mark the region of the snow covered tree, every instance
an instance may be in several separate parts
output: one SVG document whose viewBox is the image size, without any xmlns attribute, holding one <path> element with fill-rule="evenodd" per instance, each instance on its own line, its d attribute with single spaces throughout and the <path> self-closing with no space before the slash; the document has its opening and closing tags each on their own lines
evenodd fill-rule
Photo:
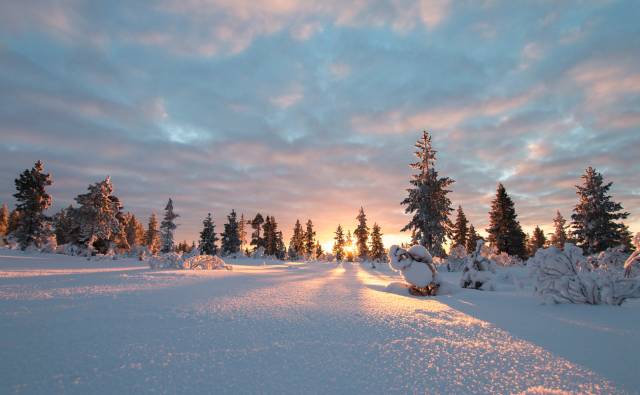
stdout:
<svg viewBox="0 0 640 395">
<path fill-rule="evenodd" d="M 338 225 L 334 238 L 335 242 L 333 248 L 333 253 L 335 257 L 336 261 L 343 261 L 345 257 L 345 236 L 341 225 Z"/>
<path fill-rule="evenodd" d="M 165 215 L 160 227 L 161 235 L 161 252 L 165 253 L 172 252 L 174 248 L 174 232 L 177 227 L 174 221 L 180 216 L 174 212 L 173 203 L 170 197 L 165 208 Z"/>
<path fill-rule="evenodd" d="M 294 227 L 292 236 L 290 240 L 289 247 L 289 258 L 295 260 L 300 258 L 305 252 L 305 248 L 304 231 L 299 220 L 296 220 Z"/>
<path fill-rule="evenodd" d="M 95 247 L 99 252 L 104 253 L 110 248 L 111 244 L 119 237 L 121 230 L 121 224 L 119 219 L 122 206 L 119 199 L 113 195 L 114 189 L 110 177 L 107 176 L 103 181 L 93 184 L 88 187 L 88 193 L 78 195 L 75 199 L 79 206 L 78 208 L 74 209 L 74 219 L 78 227 L 78 236 L 77 243 L 86 245 L 88 247 Z"/>
<path fill-rule="evenodd" d="M 6 204 L 3 204 L 1 208 L 0 209 L 0 237 L 4 237 L 8 234 L 9 222 L 9 212 L 8 208 Z"/>
<path fill-rule="evenodd" d="M 20 221 L 21 214 L 19 210 L 15 209 L 13 210 L 12 210 L 9 216 L 8 226 L 7 231 L 7 235 L 10 235 L 14 233 L 17 229 L 19 225 Z"/>
<path fill-rule="evenodd" d="M 451 225 L 449 216 L 452 211 L 451 202 L 447 195 L 450 191 L 449 187 L 454 181 L 447 177 L 440 177 L 435 169 L 436 153 L 431 144 L 431 136 L 424 130 L 422 138 L 414 145 L 418 150 L 414 153 L 419 160 L 409 166 L 418 172 L 410 179 L 411 188 L 407 189 L 408 196 L 400 203 L 406 206 L 405 213 L 412 215 L 411 220 L 401 231 L 412 231 L 412 243 L 424 246 L 435 256 L 442 257 L 446 255 L 443 246 Z"/>
<path fill-rule="evenodd" d="M 305 253 L 309 258 L 313 258 L 315 255 L 315 239 L 316 233 L 314 230 L 312 221 L 309 219 L 306 224 L 306 229 L 304 233 L 304 247 Z"/>
<path fill-rule="evenodd" d="M 227 222 L 224 226 L 224 230 L 221 236 L 221 252 L 223 256 L 240 253 L 241 243 L 239 235 L 239 225 L 236 212 L 233 209 L 227 217 Z"/>
<path fill-rule="evenodd" d="M 258 212 L 252 221 L 251 220 L 251 224 L 253 231 L 251 236 L 251 240 L 250 245 L 254 246 L 254 250 L 256 250 L 260 247 L 264 247 L 264 240 L 261 233 L 264 220 L 263 216 Z"/>
<path fill-rule="evenodd" d="M 526 258 L 526 254 L 525 235 L 517 219 L 514 204 L 502 183 L 499 183 L 497 189 L 496 196 L 492 203 L 491 210 L 489 214 L 490 224 L 486 230 L 489 235 L 488 241 L 497 248 L 499 253 L 504 252 L 510 255 L 519 257 L 522 259 Z"/>
<path fill-rule="evenodd" d="M 467 242 L 467 236 L 469 231 L 468 226 L 468 221 L 464 212 L 461 205 L 458 206 L 456 220 L 453 226 L 452 237 L 452 246 L 456 246 L 458 245 L 462 246 L 466 246 Z"/>
<path fill-rule="evenodd" d="M 216 243 L 218 239 L 215 232 L 215 225 L 213 221 L 211 213 L 208 213 L 207 217 L 203 221 L 203 229 L 200 233 L 200 237 L 199 248 L 201 254 L 206 255 L 215 255 L 219 252 Z"/>
<path fill-rule="evenodd" d="M 566 231 L 568 227 L 564 218 L 558 209 L 555 217 L 553 221 L 554 225 L 554 233 L 550 235 L 549 244 L 559 249 L 563 249 L 564 245 L 568 240 L 567 232 Z"/>
<path fill-rule="evenodd" d="M 468 254 L 470 254 L 474 252 L 476 248 L 477 242 L 478 240 L 482 240 L 482 237 L 478 235 L 473 225 L 469 224 L 468 232 L 467 234 L 465 248 Z"/>
<path fill-rule="evenodd" d="M 361 207 L 358 216 L 356 217 L 358 224 L 354 232 L 356 239 L 356 245 L 357 249 L 358 257 L 361 261 L 368 261 L 370 253 L 368 246 L 369 233 L 369 229 L 363 207 Z"/>
<path fill-rule="evenodd" d="M 383 245 L 381 229 L 377 223 L 374 223 L 371 234 L 370 257 L 373 262 L 382 262 L 386 261 L 386 252 Z"/>
<path fill-rule="evenodd" d="M 147 230 L 145 234 L 145 244 L 151 253 L 155 254 L 159 251 L 160 247 L 160 233 L 158 229 L 158 222 L 155 213 L 152 213 L 149 219 L 148 226 Z"/>
<path fill-rule="evenodd" d="M 240 247 L 241 251 L 244 251 L 247 243 L 246 237 L 247 235 L 246 229 L 246 225 L 248 224 L 244 217 L 244 213 L 241 213 L 241 216 L 239 221 L 238 232 L 238 236 L 241 244 Z"/>
<path fill-rule="evenodd" d="M 582 177 L 583 184 L 576 186 L 579 199 L 572 215 L 572 222 L 573 234 L 578 246 L 582 248 L 586 254 L 593 254 L 621 244 L 623 236 L 622 232 L 624 225 L 616 221 L 627 218 L 630 213 L 624 212 L 621 204 L 613 201 L 609 193 L 612 182 L 604 184 L 602 175 L 593 168 L 589 166 Z"/>
<path fill-rule="evenodd" d="M 56 237 L 57 244 L 60 245 L 74 242 L 77 238 L 76 229 L 76 224 L 74 220 L 74 209 L 71 205 L 66 208 L 62 209 L 53 216 L 53 221 L 54 233 Z"/>
<path fill-rule="evenodd" d="M 128 243 L 132 247 L 142 245 L 144 244 L 145 231 L 143 226 L 132 213 L 128 217 L 127 223 L 126 230 L 125 230 Z"/>
<path fill-rule="evenodd" d="M 32 169 L 27 169 L 15 180 L 15 184 L 17 192 L 13 195 L 16 200 L 16 208 L 21 214 L 15 234 L 21 249 L 26 249 L 30 244 L 40 248 L 45 242 L 45 240 L 50 234 L 49 224 L 44 212 L 52 203 L 52 197 L 46 192 L 46 188 L 52 184 L 51 176 L 44 172 L 44 167 L 41 161 L 37 161 Z"/>
<path fill-rule="evenodd" d="M 545 247 L 546 242 L 546 238 L 544 233 L 540 227 L 536 226 L 530 239 L 528 244 L 529 246 L 528 251 L 529 249 L 529 256 L 534 256 L 538 249 Z"/>
</svg>

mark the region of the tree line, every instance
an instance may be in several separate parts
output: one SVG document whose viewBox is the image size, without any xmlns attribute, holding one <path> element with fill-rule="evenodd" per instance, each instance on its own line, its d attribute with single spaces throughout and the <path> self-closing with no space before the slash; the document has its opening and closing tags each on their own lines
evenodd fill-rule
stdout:
<svg viewBox="0 0 640 395">
<path fill-rule="evenodd" d="M 496 248 L 499 253 L 504 253 L 524 259 L 535 254 L 537 249 L 551 245 L 561 248 L 568 242 L 575 244 L 583 249 L 586 254 L 594 254 L 612 247 L 622 246 L 629 251 L 633 250 L 632 236 L 627 226 L 620 221 L 629 216 L 620 203 L 614 201 L 609 192 L 613 182 L 604 182 L 603 176 L 592 167 L 588 167 L 581 177 L 582 185 L 576 185 L 578 201 L 574 208 L 570 226 L 558 210 L 553 220 L 554 232 L 547 237 L 538 225 L 530 236 L 524 232 L 517 218 L 514 202 L 508 194 L 503 184 L 499 182 L 489 213 L 488 242 Z M 411 178 L 407 197 L 400 203 L 405 206 L 405 213 L 410 215 L 410 221 L 401 231 L 411 231 L 411 243 L 424 245 L 434 256 L 446 257 L 444 246 L 447 239 L 451 240 L 452 247 L 463 246 L 469 254 L 475 249 L 476 241 L 481 238 L 467 219 L 461 204 L 458 208 L 454 223 L 450 218 L 454 210 L 451 201 L 448 197 L 454 180 L 448 177 L 440 177 L 435 167 L 436 153 L 432 146 L 430 134 L 425 130 L 415 145 L 416 149 L 415 154 L 418 160 L 409 166 L 417 172 Z"/>
<path fill-rule="evenodd" d="M 114 193 L 114 188 L 110 177 L 89 186 L 87 192 L 75 197 L 76 206 L 70 205 L 49 217 L 44 214 L 54 201 L 46 189 L 53 184 L 52 176 L 45 172 L 43 162 L 37 161 L 31 169 L 27 169 L 15 180 L 16 192 L 16 207 L 10 213 L 5 203 L 0 209 L 0 238 L 12 237 L 23 250 L 31 246 L 41 249 L 50 244 L 73 246 L 86 252 L 103 254 L 112 251 L 120 253 L 147 253 L 151 254 L 176 252 L 189 253 L 197 249 L 200 254 L 228 256 L 239 255 L 269 256 L 278 259 L 321 259 L 326 256 L 316 235 L 312 219 L 307 219 L 304 229 L 299 219 L 295 223 L 289 245 L 285 246 L 283 235 L 274 216 L 257 213 L 253 219 L 245 219 L 242 213 L 239 218 L 234 209 L 229 213 L 221 233 L 216 233 L 216 225 L 211 212 L 203 219 L 198 245 L 184 241 L 175 244 L 174 233 L 178 226 L 175 221 L 179 216 L 174 209 L 174 202 L 170 197 L 164 209 L 164 215 L 160 224 L 155 213 L 151 214 L 145 227 L 133 213 L 123 211 L 123 203 Z M 359 258 L 384 260 L 385 252 L 382 244 L 380 227 L 375 223 L 372 234 L 371 252 L 367 244 L 369 233 L 364 212 L 361 207 L 357 231 Z M 343 261 L 345 245 L 338 245 L 337 259 Z"/>
</svg>

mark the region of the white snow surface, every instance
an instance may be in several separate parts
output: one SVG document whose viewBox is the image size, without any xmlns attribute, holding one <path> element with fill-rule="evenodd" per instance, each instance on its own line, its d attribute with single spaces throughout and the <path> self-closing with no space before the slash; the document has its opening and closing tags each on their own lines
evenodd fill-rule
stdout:
<svg viewBox="0 0 640 395">
<path fill-rule="evenodd" d="M 534 296 L 531 286 L 497 288 L 496 293 L 462 289 L 433 297 L 409 297 L 399 275 L 388 269 L 374 270 L 357 264 L 313 263 L 309 264 L 238 261 L 226 259 L 234 271 L 152 270 L 138 259 L 100 260 L 49 254 L 32 254 L 0 249 L 0 393 L 105 393 L 361 393 L 365 394 L 410 393 L 638 393 L 640 386 L 638 370 L 640 343 L 640 301 L 633 299 L 620 306 L 544 305 Z M 527 279 L 526 268 L 500 268 L 512 278 Z M 461 273 L 439 273 L 448 283 L 456 283 Z"/>
</svg>

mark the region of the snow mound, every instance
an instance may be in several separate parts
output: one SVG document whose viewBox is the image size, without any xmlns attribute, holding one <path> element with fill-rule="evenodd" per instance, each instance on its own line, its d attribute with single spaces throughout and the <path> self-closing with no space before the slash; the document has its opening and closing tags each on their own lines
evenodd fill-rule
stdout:
<svg viewBox="0 0 640 395">
<path fill-rule="evenodd" d="M 390 265 L 393 269 L 401 273 L 405 281 L 418 290 L 413 290 L 423 295 L 435 295 L 439 286 L 437 271 L 430 253 L 422 245 L 415 245 L 406 250 L 394 244 L 390 249 L 389 255 Z"/>
<path fill-rule="evenodd" d="M 460 286 L 463 288 L 471 288 L 481 290 L 495 290 L 495 283 L 496 263 L 484 255 L 483 254 L 483 250 L 484 240 L 478 240 L 476 244 L 476 250 L 466 260 L 460 281 Z"/>
<path fill-rule="evenodd" d="M 566 243 L 563 251 L 553 247 L 539 249 L 534 257 L 530 262 L 535 291 L 546 303 L 572 303 L 621 305 L 627 298 L 640 298 L 640 281 L 633 279 L 625 279 L 615 272 L 600 270 L 590 270 L 586 260 L 582 254 L 582 250 L 572 244 Z"/>
<path fill-rule="evenodd" d="M 148 261 L 150 268 L 155 270 L 168 269 L 173 269 L 175 270 L 183 268 L 183 259 L 181 255 L 177 253 L 171 252 L 173 253 L 167 253 L 155 256 L 151 256 Z"/>
</svg>

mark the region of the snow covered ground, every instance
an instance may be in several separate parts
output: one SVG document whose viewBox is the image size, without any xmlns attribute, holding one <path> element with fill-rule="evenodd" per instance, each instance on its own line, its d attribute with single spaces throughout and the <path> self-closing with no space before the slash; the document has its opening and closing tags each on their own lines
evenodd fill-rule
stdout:
<svg viewBox="0 0 640 395">
<path fill-rule="evenodd" d="M 389 272 L 373 271 L 355 264 L 339 265 L 326 263 L 259 265 L 234 265 L 233 271 L 152 271 L 136 260 L 96 261 L 59 255 L 25 255 L 17 251 L 0 250 L 0 393 L 354 393 L 540 393 L 555 391 L 603 393 L 637 393 L 640 388 L 640 301 L 633 300 L 620 306 L 541 305 L 529 289 L 504 284 L 495 292 L 460 289 L 454 293 L 426 299 L 398 294 L 386 287 L 400 277 Z M 443 273 L 445 279 L 456 285 L 461 273 Z"/>
</svg>

